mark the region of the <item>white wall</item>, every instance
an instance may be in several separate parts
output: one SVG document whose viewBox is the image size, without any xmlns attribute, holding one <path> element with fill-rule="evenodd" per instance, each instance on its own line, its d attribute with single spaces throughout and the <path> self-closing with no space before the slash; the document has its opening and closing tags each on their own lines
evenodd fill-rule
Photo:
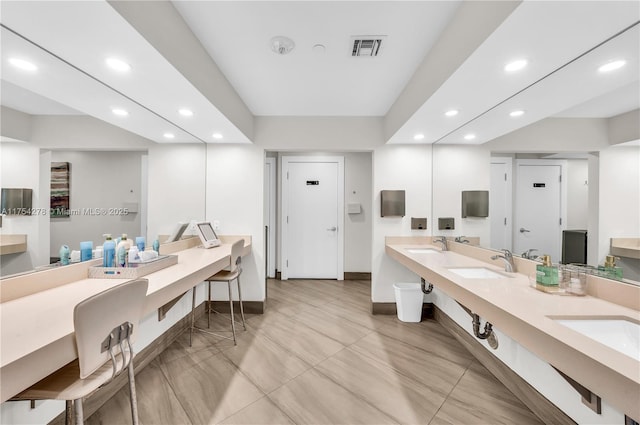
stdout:
<svg viewBox="0 0 640 425">
<path fill-rule="evenodd" d="M 489 246 L 490 230 L 490 218 L 479 218 L 475 217 L 461 218 L 461 203 L 462 191 L 469 190 L 490 190 L 490 151 L 483 145 L 435 145 L 433 152 L 433 231 L 434 235 L 479 237 L 481 246 Z M 455 221 L 455 230 L 437 230 L 439 217 L 453 217 Z M 491 204 L 488 212 L 491 214 Z"/>
<path fill-rule="evenodd" d="M 609 254 L 610 238 L 640 238 L 640 146 L 614 146 L 600 152 L 600 173 L 599 208 L 600 212 L 599 223 L 599 246 L 597 260 L 597 264 L 603 264 L 605 256 Z M 622 259 L 623 263 L 636 271 L 631 274 L 625 269 L 625 278 L 640 280 L 638 273 L 640 260 Z"/>
<path fill-rule="evenodd" d="M 169 235 L 179 221 L 188 222 L 192 220 L 205 220 L 205 193 L 206 149 L 204 144 L 168 144 L 157 145 L 149 149 L 148 156 L 148 227 L 147 232 L 149 240 L 154 240 L 159 235 Z"/>
<path fill-rule="evenodd" d="M 80 241 L 93 241 L 94 247 L 101 245 L 104 239 L 102 235 L 108 233 L 116 237 L 125 232 L 130 239 L 142 235 L 141 222 L 141 209 L 142 204 L 141 191 L 141 164 L 142 152 L 64 151 L 52 151 L 51 162 L 70 162 L 70 208 L 74 213 L 68 217 L 51 219 L 50 253 L 52 257 L 56 257 L 62 243 L 73 249 L 79 250 Z M 136 203 L 140 212 L 124 215 L 117 209 L 125 207 L 125 203 Z"/>
<path fill-rule="evenodd" d="M 3 217 L 1 234 L 27 234 L 27 253 L 6 254 L 0 257 L 1 268 L 0 275 L 4 276 L 29 270 L 41 265 L 49 264 L 48 240 L 49 234 L 44 228 L 48 228 L 49 216 L 49 198 L 42 199 L 41 183 L 49 184 L 46 178 L 43 183 L 40 178 L 40 149 L 29 144 L 18 142 L 0 142 L 0 187 L 5 188 L 29 188 L 33 190 L 32 201 L 32 208 L 37 209 L 43 209 L 44 214 L 32 215 L 8 215 Z"/>
<path fill-rule="evenodd" d="M 242 259 L 243 274 L 241 278 L 243 301 L 265 301 L 265 267 L 263 199 L 264 159 L 264 149 L 253 145 L 207 144 L 206 219 L 212 222 L 216 220 L 220 222 L 218 233 L 232 235 L 252 235 L 252 254 Z M 213 297 L 217 300 L 229 300 L 225 285 L 214 285 Z"/>
<path fill-rule="evenodd" d="M 388 145 L 377 148 L 373 154 L 373 228 L 372 251 L 372 302 L 395 302 L 393 284 L 399 282 L 419 282 L 420 278 L 385 254 L 385 236 L 425 236 L 433 234 L 433 221 L 431 215 L 431 145 Z M 405 190 L 406 204 L 404 217 L 381 217 L 380 190 Z M 428 217 L 427 230 L 410 230 L 411 217 Z"/>
</svg>

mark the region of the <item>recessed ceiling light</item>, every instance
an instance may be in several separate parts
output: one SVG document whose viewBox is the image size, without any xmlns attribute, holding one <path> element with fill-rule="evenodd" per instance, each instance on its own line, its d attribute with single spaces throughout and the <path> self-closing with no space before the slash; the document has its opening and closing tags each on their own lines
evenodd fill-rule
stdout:
<svg viewBox="0 0 640 425">
<path fill-rule="evenodd" d="M 523 59 L 519 59 L 509 63 L 505 65 L 504 70 L 508 72 L 512 72 L 520 70 L 524 68 L 528 64 L 527 60 Z"/>
<path fill-rule="evenodd" d="M 111 68 L 117 71 L 122 72 L 126 72 L 131 70 L 131 66 L 127 63 L 119 59 L 112 57 L 105 59 L 106 64 Z"/>
<path fill-rule="evenodd" d="M 453 109 L 445 112 L 445 114 L 447 117 L 451 117 L 455 116 L 460 112 L 457 110 Z"/>
<path fill-rule="evenodd" d="M 14 66 L 20 69 L 27 71 L 35 71 L 38 69 L 37 66 L 32 63 L 22 59 L 14 58 L 9 58 L 9 63 Z"/>
<path fill-rule="evenodd" d="M 465 141 L 466 140 L 472 140 L 476 138 L 476 135 L 471 133 L 464 136 Z"/>
<path fill-rule="evenodd" d="M 414 140 L 418 141 L 419 140 L 423 140 L 425 136 L 423 135 L 425 134 L 419 133 L 414 135 Z"/>
<path fill-rule="evenodd" d="M 193 116 L 193 112 L 190 110 L 186 108 L 182 108 L 178 110 L 179 114 L 183 116 L 188 117 Z"/>
<path fill-rule="evenodd" d="M 508 114 L 512 117 L 518 117 L 523 115 L 524 113 L 524 111 L 522 110 L 515 110 L 509 113 L 511 114 Z"/>
<path fill-rule="evenodd" d="M 163 137 L 164 137 L 168 139 L 174 139 L 175 135 L 172 133 L 167 133 L 169 132 L 165 133 L 164 132 Z"/>
<path fill-rule="evenodd" d="M 626 63 L 626 61 L 622 60 L 615 60 L 617 61 L 612 61 L 599 67 L 598 70 L 600 72 L 608 72 L 619 69 L 619 68 L 623 67 Z"/>
<path fill-rule="evenodd" d="M 115 115 L 122 116 L 126 116 L 130 113 L 124 109 L 120 108 L 113 108 L 112 111 Z"/>
<path fill-rule="evenodd" d="M 218 139 L 218 140 L 223 138 L 223 135 L 221 133 L 215 132 L 217 133 L 213 133 L 212 136 L 214 139 Z"/>
</svg>

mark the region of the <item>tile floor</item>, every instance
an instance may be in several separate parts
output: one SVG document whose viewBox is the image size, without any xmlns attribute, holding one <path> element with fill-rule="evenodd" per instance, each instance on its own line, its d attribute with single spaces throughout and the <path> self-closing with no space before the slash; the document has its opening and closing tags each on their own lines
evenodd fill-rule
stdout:
<svg viewBox="0 0 640 425">
<path fill-rule="evenodd" d="M 248 330 L 239 332 L 238 344 L 202 333 L 195 333 L 193 347 L 188 347 L 188 333 L 183 335 L 171 346 L 136 376 L 140 421 L 144 424 L 384 424 L 541 424 L 538 418 L 501 384 L 434 320 L 426 320 L 418 324 L 400 322 L 395 316 L 371 316 L 370 311 L 370 281 L 269 280 L 267 314 L 248 317 Z M 128 394 L 125 387 L 87 420 L 88 424 L 130 424 Z M 217 316 L 211 328 L 228 329 L 228 322 Z"/>
</svg>

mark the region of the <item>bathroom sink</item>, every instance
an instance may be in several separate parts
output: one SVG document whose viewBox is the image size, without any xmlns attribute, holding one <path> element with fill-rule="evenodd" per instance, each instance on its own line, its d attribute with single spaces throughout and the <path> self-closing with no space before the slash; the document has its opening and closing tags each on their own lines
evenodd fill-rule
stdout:
<svg viewBox="0 0 640 425">
<path fill-rule="evenodd" d="M 579 319 L 555 318 L 551 318 L 556 322 L 626 355 L 631 357 L 637 361 L 640 357 L 640 324 L 631 321 L 624 318 L 608 318 L 604 319 L 594 318 Z"/>
<path fill-rule="evenodd" d="M 508 278 L 509 276 L 500 273 L 483 267 L 457 267 L 455 268 L 449 268 L 448 270 L 460 276 L 465 278 L 478 279 L 487 279 Z"/>
<path fill-rule="evenodd" d="M 413 254 L 429 254 L 440 253 L 441 251 L 435 249 L 429 248 L 407 248 L 406 251 Z"/>
</svg>

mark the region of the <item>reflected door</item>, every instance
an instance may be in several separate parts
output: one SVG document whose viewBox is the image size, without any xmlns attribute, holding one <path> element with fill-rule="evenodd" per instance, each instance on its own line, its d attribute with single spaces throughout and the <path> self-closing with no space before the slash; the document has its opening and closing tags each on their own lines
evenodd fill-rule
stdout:
<svg viewBox="0 0 640 425">
<path fill-rule="evenodd" d="M 490 240 L 490 247 L 494 249 L 512 249 L 512 180 L 511 176 L 512 158 L 500 158 L 494 157 L 491 161 L 490 199 L 489 199 L 491 227 Z"/>
<path fill-rule="evenodd" d="M 562 165 L 551 161 L 518 161 L 516 168 L 517 173 L 514 232 L 514 251 L 518 255 L 530 249 L 537 249 L 536 255 L 549 254 L 553 262 L 559 262 L 561 258 L 561 236 L 563 228 L 562 195 Z"/>
</svg>

